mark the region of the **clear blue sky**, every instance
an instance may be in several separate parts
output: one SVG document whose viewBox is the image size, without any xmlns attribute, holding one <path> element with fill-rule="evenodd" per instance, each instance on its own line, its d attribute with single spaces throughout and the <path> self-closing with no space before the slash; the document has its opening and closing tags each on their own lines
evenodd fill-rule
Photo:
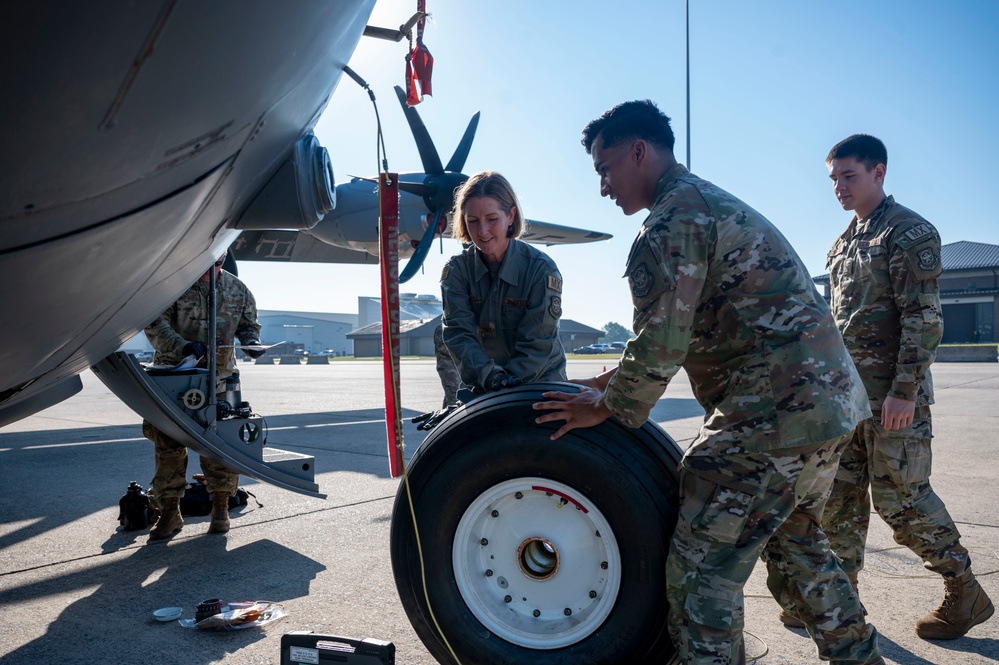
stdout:
<svg viewBox="0 0 999 665">
<path fill-rule="evenodd" d="M 999 150 L 999 2 L 991 0 L 818 3 L 795 0 L 691 0 L 691 171 L 733 193 L 767 216 L 789 239 L 814 277 L 824 273 L 825 252 L 851 219 L 835 201 L 823 159 L 833 144 L 855 132 L 871 133 L 885 141 L 890 155 L 885 190 L 935 224 L 946 243 L 962 240 L 999 244 L 999 220 L 993 208 Z M 678 160 L 686 162 L 684 7 L 682 0 L 591 2 L 428 0 L 429 19 L 424 40 L 435 59 L 433 94 L 418 109 L 446 163 L 474 111 L 483 113 L 465 172 L 496 169 L 511 179 L 528 217 L 613 233 L 611 242 L 545 249 L 559 265 L 565 283 L 563 316 L 598 328 L 613 320 L 630 328 L 632 308 L 623 270 L 627 252 L 645 214 L 626 217 L 609 200 L 601 199 L 592 163 L 578 142 L 583 125 L 617 102 L 650 97 L 673 119 Z M 243 263 L 239 270 L 263 309 L 355 312 L 358 295 L 378 296 L 378 270 L 373 267 Z M 345 76 L 315 131 L 330 153 L 337 182 L 376 172 L 374 115 L 367 95 Z M 375 89 L 392 171 L 420 171 L 419 155 L 391 86 L 403 83 L 405 44 L 363 39 L 350 64 Z M 432 250 L 423 273 L 401 287 L 402 292 L 439 294 L 438 279 L 446 258 L 460 250 L 450 238 Z M 371 24 L 398 26 L 415 10 L 415 0 L 378 0 Z"/>
</svg>

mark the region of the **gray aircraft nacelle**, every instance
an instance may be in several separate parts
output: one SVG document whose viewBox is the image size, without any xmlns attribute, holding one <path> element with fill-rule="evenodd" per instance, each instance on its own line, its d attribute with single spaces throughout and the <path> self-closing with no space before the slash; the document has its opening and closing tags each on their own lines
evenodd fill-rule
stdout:
<svg viewBox="0 0 999 665">
<path fill-rule="evenodd" d="M 377 256 L 378 240 L 377 207 L 372 210 L 372 201 L 377 206 L 377 184 L 360 178 L 354 178 L 349 182 L 337 186 L 337 208 L 332 217 L 308 231 L 308 235 L 327 243 L 349 248 Z M 405 192 L 400 192 L 399 203 L 399 224 L 400 256 L 409 256 L 412 252 L 411 242 L 418 242 L 425 231 L 429 216 L 427 208 L 422 198 Z M 423 173 L 404 174 L 398 176 L 401 182 L 422 182 Z"/>
</svg>

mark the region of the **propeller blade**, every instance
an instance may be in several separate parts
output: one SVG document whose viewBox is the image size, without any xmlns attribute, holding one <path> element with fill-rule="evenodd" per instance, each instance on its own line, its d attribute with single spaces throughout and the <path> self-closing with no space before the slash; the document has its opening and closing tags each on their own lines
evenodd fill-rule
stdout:
<svg viewBox="0 0 999 665">
<path fill-rule="evenodd" d="M 428 253 L 441 220 L 444 213 L 443 209 L 438 209 L 430 220 L 430 222 L 414 252 L 408 261 L 404 269 L 399 276 L 399 284 L 404 283 L 413 277 L 423 264 Z"/>
<path fill-rule="evenodd" d="M 445 168 L 446 171 L 461 172 L 463 168 L 473 142 L 480 116 L 480 112 L 476 112 L 472 117 L 460 142 Z"/>
<path fill-rule="evenodd" d="M 407 104 L 407 95 L 400 86 L 393 86 L 399 99 L 416 142 L 423 166 L 424 172 L 430 175 L 438 175 L 444 172 L 440 158 L 427 129 L 415 108 L 411 107 Z"/>
<path fill-rule="evenodd" d="M 436 194 L 438 188 L 434 186 L 421 183 L 399 181 L 399 189 L 408 193 L 423 197 L 425 198 L 432 197 Z"/>
<path fill-rule="evenodd" d="M 422 197 L 432 197 L 436 193 L 438 188 L 433 186 L 422 183 L 403 181 L 400 180 L 398 184 L 400 190 Z M 368 182 L 376 183 L 380 182 L 377 178 L 373 178 L 348 174 L 348 177 Z"/>
</svg>

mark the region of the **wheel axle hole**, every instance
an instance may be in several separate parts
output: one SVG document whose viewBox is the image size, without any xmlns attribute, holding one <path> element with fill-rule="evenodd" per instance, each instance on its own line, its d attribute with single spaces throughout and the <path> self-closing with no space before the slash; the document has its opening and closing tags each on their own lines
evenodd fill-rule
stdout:
<svg viewBox="0 0 999 665">
<path fill-rule="evenodd" d="M 555 547 L 548 541 L 541 538 L 528 538 L 519 549 L 519 561 L 521 569 L 530 578 L 538 580 L 546 580 L 555 575 L 559 566 L 559 555 Z"/>
</svg>

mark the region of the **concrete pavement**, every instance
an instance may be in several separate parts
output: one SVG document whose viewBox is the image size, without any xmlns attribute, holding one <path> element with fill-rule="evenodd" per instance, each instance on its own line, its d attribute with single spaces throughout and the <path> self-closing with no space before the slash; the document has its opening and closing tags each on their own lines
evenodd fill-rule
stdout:
<svg viewBox="0 0 999 665">
<path fill-rule="evenodd" d="M 206 535 L 208 518 L 189 518 L 183 531 L 169 542 L 149 544 L 145 532 L 119 532 L 116 505 L 131 479 L 148 486 L 152 473 L 152 445 L 141 436 L 138 416 L 127 409 L 89 372 L 84 374 L 84 390 L 66 402 L 0 430 L 0 660 L 6 665 L 49 663 L 280 663 L 280 635 L 293 629 L 393 641 L 399 663 L 429 664 L 434 662 L 413 632 L 395 591 L 388 550 L 389 523 L 398 481 L 388 477 L 380 363 L 359 361 L 316 365 L 241 366 L 243 395 L 267 420 L 271 445 L 315 455 L 319 486 L 330 496 L 325 500 L 308 498 L 245 479 L 242 484 L 259 499 L 234 513 L 229 536 Z M 947 363 L 934 366 L 938 403 L 934 410 L 934 485 L 958 523 L 980 579 L 994 600 L 999 600 L 999 534 L 996 433 L 999 422 L 999 364 Z M 940 603 L 943 582 L 923 570 L 915 556 L 895 545 L 885 524 L 873 516 L 867 567 L 860 576 L 862 598 L 881 636 L 887 662 L 903 665 L 999 663 L 999 618 L 973 629 L 968 636 L 951 642 L 926 642 L 914 636 L 913 620 Z M 818 663 L 814 648 L 805 632 L 788 630 L 777 621 L 777 607 L 765 588 L 763 566 L 758 567 L 746 589 L 747 651 L 760 665 Z M 157 608 L 179 605 L 190 619 L 198 602 L 209 597 L 235 600 L 269 600 L 283 603 L 289 616 L 264 628 L 219 633 L 188 630 L 175 623 L 156 623 L 150 614 Z M 652 414 L 683 446 L 693 439 L 703 415 L 681 373 Z M 432 359 L 405 361 L 402 366 L 402 401 L 406 418 L 439 407 L 442 394 Z M 570 376 L 590 376 L 616 361 L 611 357 L 569 361 Z M 404 428 L 409 456 L 424 438 L 408 421 Z M 199 471 L 193 460 L 188 475 Z"/>
</svg>

